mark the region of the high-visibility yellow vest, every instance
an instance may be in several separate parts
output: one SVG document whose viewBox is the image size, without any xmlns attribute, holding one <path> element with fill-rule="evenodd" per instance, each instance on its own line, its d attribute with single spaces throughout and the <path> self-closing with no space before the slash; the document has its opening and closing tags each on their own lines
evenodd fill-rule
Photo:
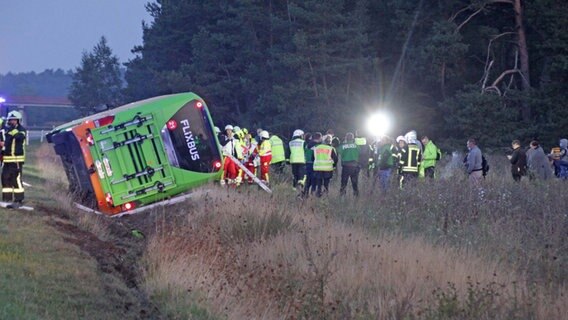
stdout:
<svg viewBox="0 0 568 320">
<path fill-rule="evenodd" d="M 334 149 L 332 146 L 321 144 L 313 148 L 314 152 L 314 158 L 313 171 L 333 171 L 333 161 L 332 154 Z"/>
<path fill-rule="evenodd" d="M 267 156 L 272 154 L 271 149 L 271 144 L 269 140 L 262 140 L 259 147 L 259 156 Z"/>
<path fill-rule="evenodd" d="M 355 138 L 355 144 L 359 146 L 362 146 L 367 144 L 366 138 L 364 137 L 359 137 Z"/>
<path fill-rule="evenodd" d="M 272 135 L 269 140 L 271 145 L 272 151 L 272 157 L 271 164 L 274 163 L 278 163 L 284 161 L 285 161 L 285 152 L 282 140 L 277 136 L 276 135 Z"/>
<path fill-rule="evenodd" d="M 290 141 L 289 145 L 290 149 L 290 163 L 293 164 L 305 164 L 306 162 L 305 158 L 304 145 L 305 143 L 303 139 L 298 138 L 291 141 Z"/>
</svg>

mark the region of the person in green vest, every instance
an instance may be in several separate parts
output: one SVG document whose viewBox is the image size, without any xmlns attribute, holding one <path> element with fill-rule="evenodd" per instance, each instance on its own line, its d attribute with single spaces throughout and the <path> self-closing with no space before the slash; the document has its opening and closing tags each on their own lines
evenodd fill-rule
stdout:
<svg viewBox="0 0 568 320">
<path fill-rule="evenodd" d="M 383 193 L 387 192 L 389 188 L 392 174 L 397 165 L 398 158 L 396 157 L 397 149 L 393 143 L 393 139 L 387 136 L 385 136 L 380 139 L 377 146 L 378 147 L 377 156 L 377 167 L 378 171 L 375 179 L 379 178 L 378 179 Z"/>
<path fill-rule="evenodd" d="M 358 182 L 358 178 L 360 170 L 359 157 L 360 152 L 360 148 L 355 142 L 354 133 L 348 132 L 345 137 L 344 142 L 339 146 L 338 151 L 342 166 L 341 176 L 341 180 L 340 195 L 346 195 L 346 186 L 350 178 L 353 190 L 355 196 L 359 196 Z"/>
<path fill-rule="evenodd" d="M 424 136 L 420 139 L 424 147 L 422 161 L 420 165 L 420 172 L 422 177 L 433 178 L 435 177 L 435 168 L 437 161 L 441 158 L 441 153 L 438 147 L 430 140 L 428 136 Z"/>
<path fill-rule="evenodd" d="M 325 191 L 326 194 L 329 189 L 329 182 L 333 176 L 333 172 L 337 164 L 338 160 L 336 150 L 331 145 L 332 141 L 332 137 L 328 135 L 322 137 L 320 133 L 315 133 L 313 139 L 317 143 L 313 148 L 313 181 L 316 188 L 316 196 L 321 197 Z"/>
<path fill-rule="evenodd" d="M 269 139 L 272 149 L 272 155 L 271 166 L 273 171 L 280 174 L 283 173 L 286 163 L 286 155 L 285 151 L 284 144 L 281 138 L 274 134 L 272 134 Z"/>
<path fill-rule="evenodd" d="M 298 129 L 293 132 L 292 140 L 289 143 L 290 154 L 289 161 L 291 166 L 293 178 L 292 183 L 295 191 L 298 185 L 303 189 L 306 178 L 306 167 L 305 150 L 304 131 Z"/>
</svg>

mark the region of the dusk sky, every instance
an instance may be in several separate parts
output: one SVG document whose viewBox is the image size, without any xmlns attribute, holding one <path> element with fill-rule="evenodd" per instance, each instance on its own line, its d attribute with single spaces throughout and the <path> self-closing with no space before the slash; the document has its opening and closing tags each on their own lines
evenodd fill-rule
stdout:
<svg viewBox="0 0 568 320">
<path fill-rule="evenodd" d="M 151 18 L 143 6 L 151 0 L 0 0 L 0 74 L 35 71 L 40 72 L 46 69 L 54 69 L 73 70 L 79 66 L 83 51 L 91 51 L 103 35 L 107 38 L 108 44 L 122 64 L 135 56 L 130 51 L 135 45 L 142 45 L 142 19 L 150 24 Z"/>
</svg>

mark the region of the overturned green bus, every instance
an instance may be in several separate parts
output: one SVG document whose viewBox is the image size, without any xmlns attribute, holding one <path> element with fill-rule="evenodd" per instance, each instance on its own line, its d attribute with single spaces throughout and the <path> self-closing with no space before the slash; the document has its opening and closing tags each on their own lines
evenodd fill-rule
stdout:
<svg viewBox="0 0 568 320">
<path fill-rule="evenodd" d="M 70 189 L 76 196 L 80 205 L 108 215 L 116 215 L 139 211 L 150 204 L 170 199 L 220 176 L 222 163 L 222 155 L 209 111 L 203 99 L 193 93 L 181 93 L 152 98 L 132 103 L 67 123 L 56 128 L 47 134 L 47 140 L 54 145 L 55 153 L 60 156 L 70 185 Z"/>
</svg>

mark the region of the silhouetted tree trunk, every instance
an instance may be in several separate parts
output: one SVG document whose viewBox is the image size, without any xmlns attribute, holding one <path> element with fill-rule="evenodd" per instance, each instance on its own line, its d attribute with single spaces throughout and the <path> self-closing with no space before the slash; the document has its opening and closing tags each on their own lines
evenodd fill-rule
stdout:
<svg viewBox="0 0 568 320">
<path fill-rule="evenodd" d="M 530 83 L 529 58 L 526 36 L 523 19 L 523 11 L 522 4 L 521 0 L 514 0 L 513 4 L 515 15 L 515 27 L 517 34 L 517 44 L 519 49 L 520 63 L 522 90 L 524 92 L 528 92 L 531 86 Z M 522 103 L 522 116 L 524 121 L 530 121 L 531 117 L 531 112 L 530 105 L 524 101 Z"/>
</svg>

